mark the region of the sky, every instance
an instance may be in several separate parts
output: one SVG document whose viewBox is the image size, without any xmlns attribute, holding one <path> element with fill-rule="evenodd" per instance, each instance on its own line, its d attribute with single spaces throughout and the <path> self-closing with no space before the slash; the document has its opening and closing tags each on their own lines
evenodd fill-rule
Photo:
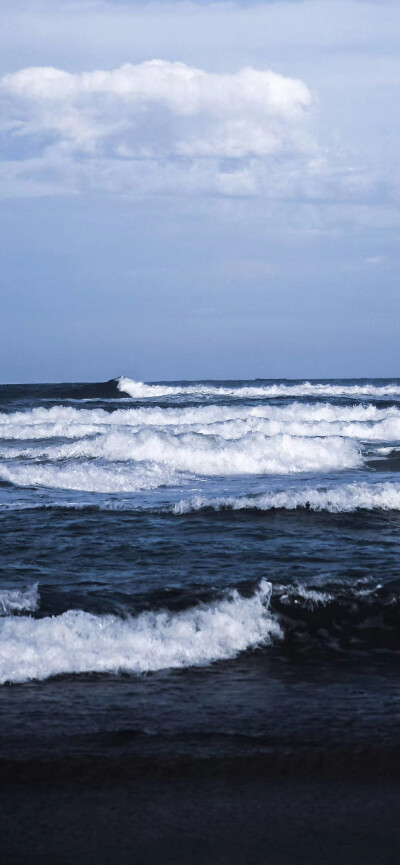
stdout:
<svg viewBox="0 0 400 865">
<path fill-rule="evenodd" d="M 399 326 L 400 316 L 400 6 L 397 0 L 273 0 L 148 2 L 135 0 L 0 0 L 0 25 L 4 36 L 0 61 L 0 317 L 0 381 L 101 381 L 123 374 L 139 380 L 355 377 L 400 376 Z"/>
</svg>

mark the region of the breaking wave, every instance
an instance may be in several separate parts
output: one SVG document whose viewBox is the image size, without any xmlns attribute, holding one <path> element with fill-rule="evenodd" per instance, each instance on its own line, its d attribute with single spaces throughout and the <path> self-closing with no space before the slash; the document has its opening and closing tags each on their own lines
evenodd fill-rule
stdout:
<svg viewBox="0 0 400 865">
<path fill-rule="evenodd" d="M 400 484 L 388 482 L 371 484 L 365 483 L 352 483 L 325 489 L 307 487 L 299 490 L 271 491 L 259 495 L 234 497 L 234 496 L 210 498 L 198 496 L 176 503 L 173 507 L 174 514 L 181 514 L 210 509 L 217 510 L 257 510 L 266 511 L 274 509 L 294 510 L 300 508 L 305 508 L 315 511 L 327 511 L 333 513 L 353 512 L 359 509 L 371 510 L 378 509 L 400 511 Z"/>
<path fill-rule="evenodd" d="M 269 612 L 271 584 L 263 580 L 251 598 L 244 598 L 235 590 L 223 599 L 176 613 L 164 611 L 142 613 L 136 617 L 123 619 L 113 615 L 95 615 L 79 610 L 71 610 L 61 615 L 39 619 L 23 618 L 5 618 L 0 623 L 0 683 L 45 679 L 54 675 L 84 673 L 141 673 L 169 668 L 181 668 L 207 665 L 215 661 L 235 658 L 240 652 L 267 644 L 282 637 L 282 631 Z"/>
<path fill-rule="evenodd" d="M 263 648 L 274 649 L 282 657 L 320 651 L 329 653 L 400 649 L 400 598 L 398 581 L 383 585 L 369 578 L 332 584 L 325 574 L 322 584 L 272 584 L 263 579 L 251 597 L 245 597 L 235 589 L 226 594 L 222 599 L 196 605 L 182 611 L 155 610 L 124 618 L 118 615 L 89 613 L 79 609 L 48 617 L 38 618 L 12 614 L 33 612 L 37 588 L 14 594 L 0 622 L 0 684 L 43 680 L 56 675 L 91 674 L 138 674 L 167 669 L 184 669 L 236 658 L 241 652 Z"/>
<path fill-rule="evenodd" d="M 39 602 L 38 584 L 36 583 L 24 590 L 8 589 L 0 589 L 0 616 L 7 616 L 14 613 L 33 612 L 37 609 Z"/>
<path fill-rule="evenodd" d="M 32 462 L 31 464 L 0 466 L 0 479 L 21 487 L 44 487 L 54 489 L 72 490 L 82 492 L 117 493 L 128 493 L 155 489 L 160 487 L 175 485 L 178 481 L 178 476 L 176 472 L 165 467 L 154 465 L 137 465 L 133 468 L 128 466 L 114 465 L 105 466 L 97 465 L 93 462 L 77 462 L 76 465 L 60 466 L 52 464 L 43 464 Z M 183 480 L 182 475 L 179 480 Z"/>
<path fill-rule="evenodd" d="M 371 404 L 347 406 L 338 406 L 327 403 L 311 404 L 294 404 L 285 406 L 265 405 L 247 407 L 235 405 L 231 406 L 208 405 L 185 408 L 164 408 L 156 407 L 117 409 L 111 412 L 98 408 L 79 408 L 60 406 L 49 408 L 35 408 L 25 412 L 0 413 L 0 438 L 5 441 L 44 440 L 57 438 L 78 439 L 120 429 L 125 431 L 151 427 L 159 431 L 166 430 L 171 432 L 188 431 L 209 435 L 217 434 L 226 439 L 237 439 L 249 432 L 258 432 L 271 436 L 287 433 L 294 436 L 341 436 L 369 441 L 400 441 L 400 412 L 397 407 L 379 408 Z"/>
<path fill-rule="evenodd" d="M 128 433 L 116 432 L 57 446 L 1 452 L 1 456 L 11 459 L 18 457 L 32 462 L 22 465 L 1 465 L 0 478 L 13 484 L 56 486 L 75 490 L 120 491 L 147 489 L 178 483 L 184 473 L 199 476 L 217 476 L 262 474 L 284 474 L 338 470 L 357 467 L 362 461 L 357 445 L 352 441 L 339 438 L 305 438 L 283 435 L 268 437 L 260 433 L 248 433 L 240 439 L 227 440 L 218 436 L 195 433 L 171 433 L 142 430 Z M 53 460 L 69 460 L 68 466 L 41 464 L 36 461 L 38 457 Z M 108 467 L 97 463 L 107 461 Z"/>
<path fill-rule="evenodd" d="M 170 406 L 150 405 L 131 407 L 123 400 L 106 407 L 57 405 L 0 413 L 0 482 L 26 487 L 43 487 L 94 493 L 132 493 L 166 487 L 176 487 L 196 478 L 217 478 L 333 472 L 359 468 L 386 471 L 396 469 L 389 460 L 391 449 L 400 445 L 400 409 L 397 405 L 378 406 L 368 403 L 338 405 L 323 400 L 319 403 L 299 402 L 277 405 L 262 401 L 255 405 L 247 405 L 239 400 L 230 405 L 211 402 L 201 405 Z M 315 388 L 356 390 L 366 394 L 372 388 L 389 393 L 388 389 L 400 386 L 393 383 L 380 386 L 360 382 L 356 385 L 316 383 L 290 384 L 256 384 L 250 387 L 226 386 L 221 389 L 234 393 L 282 388 L 305 388 L 311 398 Z M 328 503 L 326 509 L 341 508 L 334 495 L 320 490 L 303 505 L 317 509 L 319 501 Z M 186 385 L 146 385 L 121 378 L 119 385 L 128 383 L 154 395 L 158 388 L 182 392 Z M 354 490 L 342 495 L 345 509 L 364 506 Z M 190 388 L 209 388 L 211 395 L 221 390 L 218 386 L 194 384 Z M 264 507 L 290 507 L 290 503 L 269 505 L 267 500 Z M 387 492 L 381 497 L 384 507 L 391 494 Z M 371 507 L 367 491 L 360 494 Z M 293 506 L 302 506 L 304 500 L 300 497 Z M 370 458 L 376 456 L 382 457 L 378 464 Z"/>
<path fill-rule="evenodd" d="M 168 396 L 191 395 L 245 398 L 305 397 L 320 397 L 389 398 L 395 396 L 400 396 L 400 384 L 395 382 L 381 386 L 360 382 L 356 385 L 342 384 L 331 384 L 323 382 L 306 381 L 292 384 L 283 383 L 258 385 L 247 385 L 237 384 L 230 387 L 211 385 L 204 383 L 191 383 L 186 385 L 146 384 L 122 376 L 117 381 L 118 390 L 136 399 L 151 398 L 158 398 Z"/>
</svg>

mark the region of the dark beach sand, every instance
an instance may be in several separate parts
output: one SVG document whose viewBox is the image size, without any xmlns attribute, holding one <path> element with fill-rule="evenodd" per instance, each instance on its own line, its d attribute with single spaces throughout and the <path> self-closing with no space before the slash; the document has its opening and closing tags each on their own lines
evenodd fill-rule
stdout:
<svg viewBox="0 0 400 865">
<path fill-rule="evenodd" d="M 272 755 L 247 760 L 167 762 L 161 765 L 146 761 L 111 761 L 96 759 L 68 762 L 55 760 L 25 763 L 3 762 L 1 769 L 0 807 L 1 865 L 25 863 L 107 863 L 157 865 L 172 863 L 219 865 L 312 863 L 377 865 L 378 861 L 389 865 L 399 862 L 400 836 L 399 804 L 400 794 L 399 754 L 378 749 L 346 750 L 327 753 Z"/>
</svg>

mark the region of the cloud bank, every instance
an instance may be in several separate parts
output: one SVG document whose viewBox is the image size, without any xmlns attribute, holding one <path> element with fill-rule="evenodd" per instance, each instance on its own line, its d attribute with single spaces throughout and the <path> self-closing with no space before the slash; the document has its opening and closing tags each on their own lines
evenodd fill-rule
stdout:
<svg viewBox="0 0 400 865">
<path fill-rule="evenodd" d="M 224 194 L 251 194 L 255 192 L 260 163 L 276 175 L 299 161 L 315 161 L 317 149 L 306 124 L 313 97 L 304 81 L 249 67 L 232 74 L 212 73 L 178 62 L 152 60 L 135 65 L 125 64 L 115 70 L 98 70 L 76 74 L 52 67 L 31 67 L 1 77 L 0 82 L 3 120 L 2 133 L 9 155 L 6 160 L 7 174 L 23 187 L 30 183 L 54 190 L 54 184 L 76 191 L 95 184 L 114 191 L 183 191 L 212 191 Z"/>
</svg>

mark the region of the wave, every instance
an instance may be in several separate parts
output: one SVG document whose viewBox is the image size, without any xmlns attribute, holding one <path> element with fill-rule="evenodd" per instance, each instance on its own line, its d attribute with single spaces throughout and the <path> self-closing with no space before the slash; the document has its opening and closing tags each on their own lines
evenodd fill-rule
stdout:
<svg viewBox="0 0 400 865">
<path fill-rule="evenodd" d="M 97 465 L 92 462 L 82 462 L 75 465 L 62 466 L 33 463 L 29 465 L 0 466 L 0 479 L 20 487 L 43 487 L 84 492 L 113 493 L 132 493 L 145 490 L 150 490 L 166 486 L 172 486 L 185 480 L 172 469 L 154 464 L 148 465 L 137 465 L 133 467 L 116 465 L 106 466 Z"/>
<path fill-rule="evenodd" d="M 357 483 L 347 484 L 326 489 L 308 487 L 298 490 L 274 491 L 252 496 L 234 496 L 210 498 L 202 496 L 197 496 L 187 500 L 182 500 L 173 506 L 173 512 L 178 515 L 204 510 L 258 510 L 265 511 L 276 509 L 295 510 L 301 508 L 317 511 L 326 511 L 332 513 L 340 513 L 353 512 L 359 509 L 370 510 L 378 509 L 400 511 L 400 484 L 388 482 L 371 484 L 365 483 Z"/>
<path fill-rule="evenodd" d="M 372 380 L 356 380 L 310 381 L 266 380 L 214 382 L 204 381 L 168 383 L 146 383 L 123 376 L 103 382 L 44 383 L 38 384 L 0 385 L 0 398 L 2 403 L 50 401 L 95 402 L 113 402 L 129 398 L 136 400 L 182 397 L 207 397 L 249 399 L 256 398 L 267 399 L 300 397 L 321 398 L 325 397 L 363 399 L 369 397 L 373 399 L 394 399 L 400 395 L 400 384 L 399 380 Z"/>
<path fill-rule="evenodd" d="M 280 604 L 291 604 L 313 610 L 320 605 L 324 606 L 335 600 L 335 596 L 331 593 L 313 588 L 308 588 L 298 583 L 292 586 L 286 586 L 280 585 L 274 586 L 275 594 L 278 594 Z"/>
<path fill-rule="evenodd" d="M 58 486 L 69 489 L 107 491 L 133 491 L 180 483 L 184 474 L 194 476 L 225 476 L 283 474 L 340 470 L 360 466 L 362 460 L 356 443 L 339 438 L 305 438 L 282 435 L 271 438 L 258 433 L 248 433 L 240 439 L 229 441 L 217 436 L 186 433 L 172 435 L 168 433 L 142 430 L 134 433 L 115 432 L 65 445 L 8 452 L 2 451 L 0 456 L 17 457 L 33 461 L 27 465 L 1 465 L 0 479 L 20 485 Z M 70 460 L 69 465 L 62 467 L 37 463 L 38 457 L 54 460 Z M 100 465 L 100 461 L 108 461 L 108 467 Z"/>
<path fill-rule="evenodd" d="M 371 398 L 382 399 L 400 396 L 400 384 L 396 382 L 384 385 L 376 385 L 360 382 L 354 385 L 307 381 L 290 384 L 281 383 L 258 385 L 253 384 L 249 385 L 236 384 L 229 387 L 225 386 L 210 385 L 206 383 L 197 383 L 170 385 L 166 384 L 147 384 L 121 376 L 117 381 L 118 389 L 123 393 L 135 399 L 141 399 L 180 396 L 204 396 L 250 398 L 301 397 L 334 397 Z"/>
<path fill-rule="evenodd" d="M 179 612 L 164 610 L 151 611 L 124 618 L 118 615 L 89 613 L 79 609 L 48 617 L 14 616 L 14 612 L 25 612 L 21 595 L 20 607 L 16 607 L 17 591 L 5 618 L 0 619 L 0 684 L 42 680 L 61 674 L 119 673 L 140 674 L 160 670 L 207 666 L 217 661 L 232 660 L 242 653 L 262 648 L 273 649 L 280 657 L 317 652 L 350 652 L 400 649 L 400 596 L 398 583 L 382 585 L 369 578 L 332 584 L 325 575 L 323 585 L 275 584 L 262 580 L 249 598 L 234 589 L 221 599 L 199 604 Z"/>
<path fill-rule="evenodd" d="M 138 513 L 169 514 L 178 516 L 205 511 L 247 511 L 302 510 L 338 514 L 353 513 L 359 510 L 372 511 L 400 511 L 400 483 L 392 482 L 353 482 L 328 488 L 308 486 L 248 495 L 207 497 L 203 495 L 192 496 L 174 503 L 161 502 L 157 504 L 150 500 L 147 504 L 128 497 L 106 498 L 101 501 L 88 498 L 84 501 L 66 501 L 62 499 L 40 503 L 24 502 L 0 502 L 0 511 L 69 510 L 99 512 L 120 511 Z M 86 475 L 79 479 L 79 472 L 76 479 L 77 487 L 80 491 L 112 493 L 137 492 L 130 487 L 129 475 L 114 478 L 113 474 L 93 470 L 89 482 L 97 489 L 85 490 L 88 479 Z M 69 476 L 64 477 L 61 470 L 50 467 L 43 467 L 36 472 L 25 476 L 17 472 L 15 481 L 23 486 L 25 482 L 35 480 L 37 485 L 62 488 L 62 483 L 72 483 Z M 154 486 L 158 485 L 160 478 L 155 476 Z M 149 476 L 147 488 L 151 489 L 151 480 Z M 143 478 L 139 481 L 143 487 L 145 482 Z M 109 489 L 101 489 L 108 484 Z"/>
<path fill-rule="evenodd" d="M 11 614 L 25 612 L 33 612 L 38 608 L 39 600 L 38 584 L 36 583 L 24 590 L 8 589 L 0 590 L 0 616 L 7 616 Z"/>
<path fill-rule="evenodd" d="M 165 669 L 207 665 L 215 661 L 231 659 L 243 651 L 267 644 L 282 637 L 281 629 L 269 612 L 271 584 L 263 580 L 251 598 L 245 598 L 235 590 L 221 600 L 205 605 L 200 605 L 178 613 L 163 611 L 143 613 L 134 618 L 122 619 L 113 615 L 95 615 L 79 610 L 71 610 L 61 615 L 39 619 L 26 618 L 6 618 L 0 622 L 0 683 L 23 682 L 33 679 L 41 680 L 58 674 L 94 673 L 141 673 Z"/>
<path fill-rule="evenodd" d="M 292 404 L 288 406 L 220 406 L 214 405 L 185 408 L 164 408 L 154 407 L 117 410 L 110 412 L 100 409 L 75 408 L 69 407 L 36 408 L 29 411 L 0 414 L 0 437 L 5 441 L 61 439 L 73 440 L 93 436 L 112 430 L 136 430 L 149 427 L 174 433 L 186 431 L 210 435 L 215 434 L 227 439 L 237 439 L 249 432 L 258 432 L 271 436 L 287 433 L 296 436 L 340 436 L 368 441 L 400 441 L 400 410 L 395 407 L 380 409 L 372 405 L 337 406 L 326 403 L 315 404 Z"/>
</svg>

